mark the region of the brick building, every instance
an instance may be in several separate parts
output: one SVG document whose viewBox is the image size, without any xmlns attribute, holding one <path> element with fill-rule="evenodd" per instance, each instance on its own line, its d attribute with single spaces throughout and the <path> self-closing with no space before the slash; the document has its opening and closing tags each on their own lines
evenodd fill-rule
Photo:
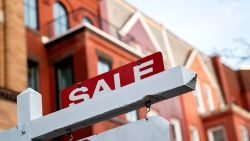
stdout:
<svg viewBox="0 0 250 141">
<path fill-rule="evenodd" d="M 0 7 L 0 117 L 0 131 L 16 125 L 16 95 L 29 86 L 38 91 L 42 94 L 44 115 L 54 112 L 61 108 L 60 91 L 67 86 L 90 78 L 102 73 L 121 66 L 157 51 L 162 51 L 166 70 L 180 64 L 198 73 L 198 80 L 196 91 L 155 104 L 148 116 L 155 115 L 160 115 L 171 122 L 171 139 L 175 141 L 244 141 L 249 140 L 250 129 L 249 125 L 250 117 L 250 81 L 249 83 L 250 73 L 249 69 L 234 71 L 223 64 L 218 57 L 209 58 L 196 50 L 190 45 L 169 31 L 162 25 L 140 12 L 136 8 L 121 0 L 77 0 L 73 1 L 67 0 L 39 0 L 9 1 L 1 0 Z M 74 139 L 80 138 L 94 134 L 143 118 L 145 114 L 145 108 L 99 123 L 74 133 Z"/>
</svg>

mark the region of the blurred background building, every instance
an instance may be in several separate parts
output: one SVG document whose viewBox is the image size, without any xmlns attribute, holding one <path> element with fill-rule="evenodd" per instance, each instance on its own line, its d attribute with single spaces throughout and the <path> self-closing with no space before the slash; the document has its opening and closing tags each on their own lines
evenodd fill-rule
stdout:
<svg viewBox="0 0 250 141">
<path fill-rule="evenodd" d="M 223 64 L 218 56 L 209 57 L 198 51 L 189 44 L 181 39 L 162 25 L 122 0 L 23 0 L 0 0 L 0 131 L 16 126 L 16 95 L 30 86 L 42 94 L 44 115 L 61 109 L 60 91 L 68 86 L 121 66 L 158 51 L 162 52 L 166 69 L 179 65 L 182 65 L 198 73 L 198 80 L 195 91 L 153 105 L 147 116 L 159 115 L 167 119 L 171 124 L 171 141 L 249 141 L 250 129 L 250 68 L 245 68 L 235 71 Z M 74 133 L 74 139 L 79 139 L 90 135 L 99 133 L 118 126 L 144 118 L 145 108 L 137 110 L 80 130 Z M 60 137 L 54 140 L 64 140 L 66 137 Z"/>
</svg>

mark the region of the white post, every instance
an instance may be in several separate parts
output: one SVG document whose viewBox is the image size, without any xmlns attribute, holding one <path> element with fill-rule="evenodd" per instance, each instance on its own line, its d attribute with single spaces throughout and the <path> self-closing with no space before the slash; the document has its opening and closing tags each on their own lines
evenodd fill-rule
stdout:
<svg viewBox="0 0 250 141">
<path fill-rule="evenodd" d="M 17 126 L 18 130 L 22 135 L 29 134 L 30 132 L 30 125 L 32 120 L 39 118 L 43 116 L 42 111 L 42 103 L 41 94 L 40 94 L 32 89 L 30 88 L 28 88 L 17 97 Z"/>
<path fill-rule="evenodd" d="M 42 117 L 42 102 L 41 95 L 37 92 L 30 88 L 28 88 L 20 94 L 18 95 L 17 100 L 17 124 L 16 128 L 13 128 L 4 132 L 0 134 L 0 140 L 3 139 L 4 139 L 7 141 L 31 141 L 30 135 L 31 121 L 38 118 Z"/>
</svg>

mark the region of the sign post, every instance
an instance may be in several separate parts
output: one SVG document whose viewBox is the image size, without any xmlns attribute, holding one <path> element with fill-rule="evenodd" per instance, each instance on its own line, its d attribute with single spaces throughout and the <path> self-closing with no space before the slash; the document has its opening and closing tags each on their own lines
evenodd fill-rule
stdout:
<svg viewBox="0 0 250 141">
<path fill-rule="evenodd" d="M 101 87 L 97 91 L 98 95 L 93 98 L 77 104 L 75 103 L 69 107 L 63 109 L 45 116 L 42 116 L 42 104 L 41 95 L 37 92 L 29 88 L 17 96 L 18 118 L 17 127 L 0 133 L 0 140 L 13 141 L 19 140 L 20 141 L 45 140 L 60 136 L 60 135 L 67 134 L 67 130 L 72 130 L 72 131 L 89 126 L 101 121 L 144 107 L 146 103 L 150 102 L 152 104 L 194 90 L 196 79 L 196 73 L 181 67 L 172 68 L 167 71 L 162 71 L 144 79 L 140 79 L 152 71 L 149 66 L 140 68 L 139 67 L 140 80 L 120 87 L 119 89 L 112 90 L 106 89 L 104 81 L 98 79 L 97 85 L 99 81 Z M 83 90 L 78 92 L 74 93 L 75 96 L 79 94 L 82 95 Z M 77 88 L 82 88 L 86 91 L 84 84 Z"/>
</svg>

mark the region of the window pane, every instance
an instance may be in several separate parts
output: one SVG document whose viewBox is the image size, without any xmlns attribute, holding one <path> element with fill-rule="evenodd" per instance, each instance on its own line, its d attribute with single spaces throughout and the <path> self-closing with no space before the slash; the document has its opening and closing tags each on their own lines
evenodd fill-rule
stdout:
<svg viewBox="0 0 250 141">
<path fill-rule="evenodd" d="M 107 72 L 111 70 L 111 66 L 109 62 L 103 59 L 99 59 L 98 64 L 98 74 L 101 74 Z"/>
<path fill-rule="evenodd" d="M 220 129 L 222 130 L 218 130 L 214 131 L 213 132 L 214 141 L 226 141 L 225 138 L 224 134 L 224 130 Z"/>
<path fill-rule="evenodd" d="M 86 17 L 84 17 L 82 21 L 82 23 L 85 23 L 92 24 L 92 20 L 91 22 L 90 18 Z"/>
<path fill-rule="evenodd" d="M 249 141 L 248 132 L 246 127 L 244 126 L 240 126 L 240 130 L 242 141 Z"/>
<path fill-rule="evenodd" d="M 126 117 L 128 121 L 133 122 L 137 120 L 138 119 L 137 112 L 135 109 L 134 111 L 132 111 L 126 114 Z"/>
<path fill-rule="evenodd" d="M 172 136 L 171 137 L 173 141 L 182 141 L 182 134 L 180 122 L 178 119 L 170 119 L 170 123 L 172 126 L 171 125 L 172 129 L 169 130 L 171 130 L 171 134 Z"/>
<path fill-rule="evenodd" d="M 196 127 L 190 127 L 191 141 L 199 141 L 199 135 L 198 131 Z"/>
<path fill-rule="evenodd" d="M 38 64 L 34 62 L 30 61 L 28 63 L 28 83 L 29 87 L 30 87 L 35 90 L 38 90 Z"/>
<path fill-rule="evenodd" d="M 32 29 L 37 29 L 37 18 L 36 20 L 37 17 L 35 9 L 31 9 L 29 15 L 30 15 L 29 24 Z"/>
<path fill-rule="evenodd" d="M 29 26 L 29 16 L 30 18 L 29 14 L 29 10 L 27 6 L 23 7 L 26 9 L 24 9 L 25 13 L 24 15 L 25 21 L 25 25 L 28 26 Z"/>
<path fill-rule="evenodd" d="M 38 27 L 37 9 L 37 0 L 25 0 L 24 3 L 24 13 L 25 25 L 33 29 L 37 29 Z"/>
<path fill-rule="evenodd" d="M 211 91 L 211 87 L 207 84 L 204 85 L 204 89 L 206 96 L 206 100 L 210 111 L 213 111 L 215 109 L 214 105 L 213 96 Z"/>
<path fill-rule="evenodd" d="M 57 105 L 58 107 L 56 108 L 60 109 L 61 103 L 60 94 L 62 89 L 64 89 L 64 88 L 73 84 L 73 74 L 72 63 L 72 59 L 70 58 L 66 58 L 68 59 L 63 60 L 55 65 L 56 72 L 57 92 Z"/>
<path fill-rule="evenodd" d="M 199 81 L 197 81 L 195 91 L 195 96 L 196 102 L 198 109 L 198 111 L 202 113 L 205 112 L 204 103 L 203 104 L 203 99 L 202 95 Z"/>
<path fill-rule="evenodd" d="M 37 7 L 36 1 L 38 0 L 28 0 L 29 4 L 30 7 L 35 8 Z"/>
<path fill-rule="evenodd" d="M 66 11 L 62 5 L 58 3 L 55 3 L 53 8 L 54 20 L 55 20 L 54 23 L 54 35 L 57 36 L 65 32 L 66 30 L 67 32 L 68 26 L 67 15 Z"/>
</svg>

